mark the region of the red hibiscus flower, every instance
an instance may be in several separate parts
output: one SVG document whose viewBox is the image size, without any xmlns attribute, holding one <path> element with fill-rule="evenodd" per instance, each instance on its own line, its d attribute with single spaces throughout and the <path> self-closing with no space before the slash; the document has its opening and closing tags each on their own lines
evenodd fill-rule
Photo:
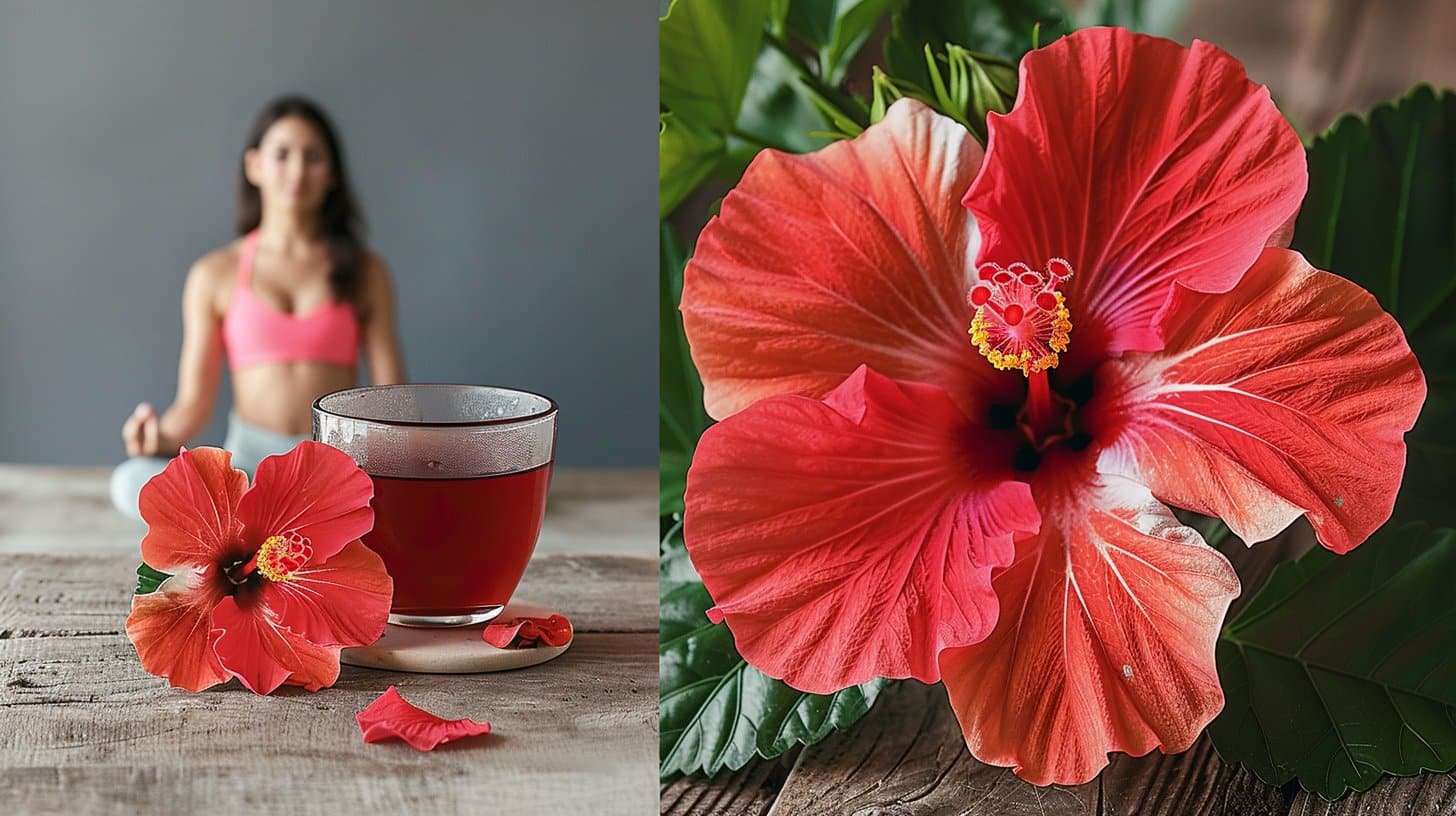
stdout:
<svg viewBox="0 0 1456 816">
<path fill-rule="evenodd" d="M 380 559 L 358 539 L 373 526 L 372 482 L 347 454 L 317 442 L 304 441 L 287 454 L 263 459 L 250 489 L 245 472 L 230 467 L 231 453 L 214 447 L 185 450 L 143 488 L 138 504 L 149 529 L 140 547 L 144 563 L 171 575 L 152 593 L 135 596 L 126 627 L 145 670 L 168 679 L 173 686 L 195 692 L 236 677 L 250 690 L 265 695 L 285 683 L 315 691 L 336 682 L 341 647 L 372 644 L 385 630 L 393 584 Z"/>
<path fill-rule="evenodd" d="M 1325 547 L 1344 553 L 1389 518 L 1404 466 L 1404 437 L 1424 400 L 1425 380 L 1397 324 L 1366 291 L 1285 249 L 1307 182 L 1302 145 L 1268 97 L 1230 56 L 1202 41 L 1191 47 L 1115 29 L 1086 29 L 1025 56 L 1014 110 L 991 118 L 985 153 L 959 125 L 905 99 L 860 137 L 804 156 L 762 152 L 701 236 L 685 275 L 682 316 L 715 425 L 702 436 L 687 482 L 685 536 L 689 553 L 746 660 L 803 691 L 826 692 L 881 676 L 944 682 L 972 753 L 1037 783 L 1081 783 L 1097 775 L 1111 752 L 1185 751 L 1223 703 L 1213 658 L 1218 627 L 1240 584 L 1226 559 L 1171 514 L 1168 504 L 1220 517 L 1246 542 L 1264 541 L 1303 514 Z"/>
</svg>

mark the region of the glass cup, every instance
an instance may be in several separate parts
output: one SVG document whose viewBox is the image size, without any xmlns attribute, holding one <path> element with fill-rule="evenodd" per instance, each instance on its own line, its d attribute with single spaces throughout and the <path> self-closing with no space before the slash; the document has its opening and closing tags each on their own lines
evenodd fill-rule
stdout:
<svg viewBox="0 0 1456 816">
<path fill-rule="evenodd" d="M 395 584 L 390 622 L 407 626 L 462 626 L 489 620 L 500 613 L 523 576 L 541 529 L 554 456 L 558 405 L 548 397 L 513 389 L 474 385 L 412 384 L 355 388 L 324 395 L 313 404 L 313 438 L 349 454 L 373 480 L 375 525 L 362 541 L 381 557 Z"/>
</svg>

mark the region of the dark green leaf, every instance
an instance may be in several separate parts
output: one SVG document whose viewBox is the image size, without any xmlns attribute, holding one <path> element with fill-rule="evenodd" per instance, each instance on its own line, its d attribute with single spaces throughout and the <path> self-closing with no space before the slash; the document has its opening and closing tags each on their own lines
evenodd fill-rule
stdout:
<svg viewBox="0 0 1456 816">
<path fill-rule="evenodd" d="M 1449 91 L 1439 95 L 1422 85 L 1395 102 L 1376 107 L 1365 121 L 1353 116 L 1344 117 L 1308 147 L 1309 189 L 1299 216 L 1292 245 L 1316 267 L 1342 275 L 1370 291 L 1398 319 L 1427 377 L 1429 394 L 1415 429 L 1406 435 L 1409 456 L 1395 518 L 1456 527 L 1456 502 L 1450 501 L 1449 474 L 1456 448 L 1456 351 L 1456 157 L 1456 96 Z"/>
<path fill-rule="evenodd" d="M 1033 31 L 1040 23 L 1040 44 L 1045 45 L 1067 31 L 1065 11 L 1053 0 L 912 0 L 892 17 L 892 30 L 884 45 L 886 63 L 891 75 L 928 90 L 932 85 L 924 58 L 926 45 L 936 52 L 944 52 L 948 45 L 956 45 L 972 51 L 998 56 L 1014 63 L 1033 47 Z"/>
<path fill-rule="evenodd" d="M 1352 553 L 1338 557 L 1320 547 L 1292 563 L 1281 565 L 1241 614 L 1225 627 L 1217 647 L 1217 665 L 1226 700 L 1224 710 L 1208 729 L 1222 758 L 1243 763 L 1267 783 L 1280 785 L 1296 777 L 1305 788 L 1330 800 L 1348 790 L 1367 790 L 1382 774 L 1411 775 L 1423 770 L 1448 771 L 1456 764 L 1456 608 L 1451 589 L 1456 583 L 1456 532 L 1414 524 L 1398 527 L 1388 524 Z"/>
<path fill-rule="evenodd" d="M 887 13 L 904 4 L 905 0 L 793 0 L 786 20 L 789 31 L 817 51 L 819 76 L 831 85 L 840 85 L 852 59 Z"/>
<path fill-rule="evenodd" d="M 711 421 L 704 410 L 702 384 L 691 361 L 678 307 L 682 288 L 682 272 L 687 260 L 686 250 L 678 243 L 669 225 L 663 223 L 660 228 L 659 397 L 660 475 L 660 514 L 667 515 L 682 512 L 682 489 L 685 484 L 685 474 L 698 438 Z"/>
<path fill-rule="evenodd" d="M 756 140 L 755 150 L 765 145 L 796 153 L 810 152 L 828 144 L 829 140 L 811 135 L 829 124 L 813 103 L 797 67 L 782 53 L 775 48 L 765 47 L 757 59 L 737 124 L 737 133 Z"/>
<path fill-rule="evenodd" d="M 138 581 L 134 594 L 149 594 L 158 590 L 161 583 L 172 576 L 154 569 L 143 562 L 137 569 Z"/>
<path fill-rule="evenodd" d="M 666 15 L 659 21 L 659 91 L 661 104 L 686 123 L 723 132 L 733 128 L 762 41 L 770 0 L 673 0 Z"/>
<path fill-rule="evenodd" d="M 660 774 L 665 778 L 681 773 L 713 774 L 722 769 L 738 770 L 756 754 L 772 759 L 797 744 L 814 744 L 836 730 L 846 728 L 866 713 L 888 681 L 876 680 L 829 695 L 804 694 L 751 668 L 737 654 L 727 625 L 710 623 L 705 614 L 713 602 L 690 566 L 678 523 L 669 532 L 662 545 L 660 625 Z"/>
<path fill-rule="evenodd" d="M 664 218 L 709 175 L 727 150 L 722 134 L 683 123 L 672 112 L 660 115 L 659 154 L 659 217 Z"/>
</svg>

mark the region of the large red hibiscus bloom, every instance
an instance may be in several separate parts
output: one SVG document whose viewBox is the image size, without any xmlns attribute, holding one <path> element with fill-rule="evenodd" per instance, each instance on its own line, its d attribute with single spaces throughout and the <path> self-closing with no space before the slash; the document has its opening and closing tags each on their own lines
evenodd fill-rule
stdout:
<svg viewBox="0 0 1456 816">
<path fill-rule="evenodd" d="M 1205 43 L 1180 44 L 1115 29 L 1087 29 L 1026 55 L 1016 107 L 991 119 L 985 154 L 962 127 L 904 99 L 860 137 L 802 157 L 764 151 L 704 231 L 685 274 L 682 314 L 711 415 L 722 420 L 703 435 L 687 482 L 685 538 L 692 559 L 748 662 L 804 691 L 826 692 L 882 675 L 944 682 L 973 754 L 1039 783 L 1088 781 L 1114 752 L 1184 751 L 1223 704 L 1214 664 L 1215 636 L 1239 582 L 1226 559 L 1175 518 L 1167 504 L 1221 517 L 1246 542 L 1264 541 L 1303 514 L 1327 548 L 1345 553 L 1389 518 L 1404 464 L 1404 437 L 1424 400 L 1424 378 L 1397 324 L 1368 293 L 1284 248 L 1307 183 L 1302 146 L 1269 98 L 1230 56 Z"/>
<path fill-rule="evenodd" d="M 373 526 L 372 482 L 347 454 L 317 442 L 305 441 L 288 454 L 265 458 L 257 469 L 255 484 L 249 489 L 246 473 L 230 466 L 231 453 L 214 447 L 185 450 L 143 488 L 138 503 L 149 530 L 141 545 L 143 562 L 170 575 L 155 592 L 135 596 L 126 628 L 145 669 L 188 691 L 198 691 L 236 677 L 255 693 L 268 694 L 284 683 L 315 691 L 336 682 L 341 647 L 372 644 L 384 631 L 394 587 L 380 558 L 358 540 Z"/>
</svg>

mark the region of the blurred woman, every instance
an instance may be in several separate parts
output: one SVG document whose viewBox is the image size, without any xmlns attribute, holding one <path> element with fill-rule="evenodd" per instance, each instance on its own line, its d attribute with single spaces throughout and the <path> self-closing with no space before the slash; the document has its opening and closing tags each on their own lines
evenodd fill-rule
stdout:
<svg viewBox="0 0 1456 816">
<path fill-rule="evenodd" d="M 264 457 L 286 451 L 311 434 L 311 402 L 326 393 L 355 386 L 361 345 L 372 384 L 404 382 L 405 372 L 396 328 L 393 287 L 385 263 L 361 244 L 362 219 L 349 182 L 339 141 L 324 111 L 309 100 L 290 95 L 270 102 L 257 117 L 242 157 L 239 181 L 238 239 L 203 256 L 190 269 L 182 292 L 184 327 L 176 397 L 159 415 L 149 403 L 140 403 L 123 424 L 122 435 L 129 458 L 114 471 L 111 482 L 112 501 L 123 511 L 136 515 L 140 488 L 209 423 L 215 406 L 224 354 L 231 369 L 234 400 L 224 447 L 233 452 L 233 465 L 251 474 Z"/>
</svg>

